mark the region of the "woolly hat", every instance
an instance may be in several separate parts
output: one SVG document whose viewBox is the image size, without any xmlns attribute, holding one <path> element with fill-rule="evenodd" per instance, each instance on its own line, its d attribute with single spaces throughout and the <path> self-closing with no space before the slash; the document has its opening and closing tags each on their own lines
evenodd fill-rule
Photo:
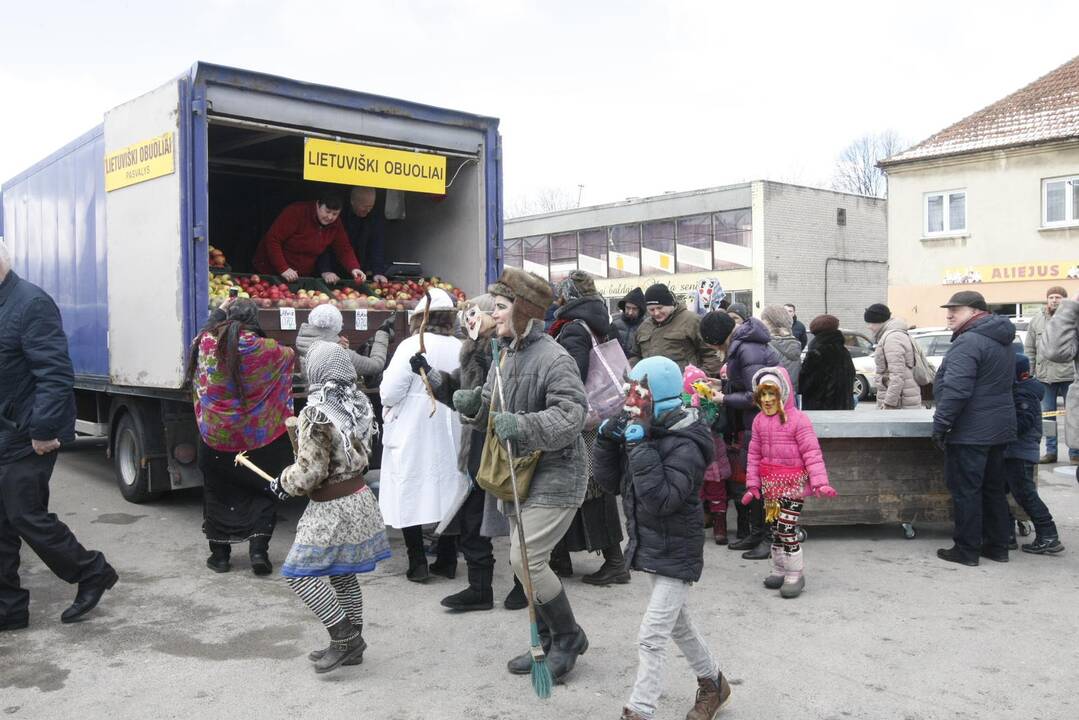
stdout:
<svg viewBox="0 0 1079 720">
<path fill-rule="evenodd" d="M 584 271 L 580 270 L 573 270 L 558 286 L 556 296 L 565 302 L 587 296 L 596 294 L 595 284 L 591 276 Z"/>
<path fill-rule="evenodd" d="M 712 311 L 703 316 L 700 321 L 699 331 L 703 341 L 711 345 L 722 345 L 729 337 L 735 326 L 734 320 L 724 311 Z"/>
<path fill-rule="evenodd" d="M 727 308 L 727 312 L 737 314 L 743 321 L 747 320 L 752 316 L 747 306 L 743 303 L 733 303 Z"/>
<path fill-rule="evenodd" d="M 327 304 L 321 304 L 312 309 L 308 317 L 308 322 L 312 325 L 319 328 L 328 329 L 337 335 L 341 332 L 343 325 L 343 318 L 339 309 L 333 305 Z"/>
<path fill-rule="evenodd" d="M 542 320 L 553 299 L 553 292 L 547 281 L 535 274 L 515 268 L 507 267 L 497 281 L 488 288 L 489 294 L 505 297 L 513 300 L 513 329 L 517 338 L 525 335 L 532 320 Z"/>
<path fill-rule="evenodd" d="M 835 331 L 839 331 L 839 321 L 837 317 L 827 314 L 822 314 L 813 319 L 810 324 L 809 329 L 810 333 L 817 335 L 821 333 Z"/>
<path fill-rule="evenodd" d="M 1030 372 L 1030 358 L 1024 354 L 1017 353 L 1015 362 L 1016 368 L 1016 380 L 1022 380 L 1029 376 Z"/>
<path fill-rule="evenodd" d="M 1054 286 L 1047 289 L 1046 294 L 1046 298 L 1050 295 L 1056 294 L 1061 296 L 1067 299 L 1068 295 L 1066 288 L 1059 286 Z"/>
<path fill-rule="evenodd" d="M 761 312 L 761 318 L 769 328 L 773 335 L 779 335 L 790 334 L 792 327 L 792 320 L 785 307 L 781 305 L 772 304 L 765 306 Z"/>
<path fill-rule="evenodd" d="M 866 323 L 871 323 L 878 324 L 887 322 L 891 317 L 891 311 L 886 305 L 879 303 L 874 303 L 865 309 L 863 318 Z"/>
<path fill-rule="evenodd" d="M 655 305 L 662 306 L 675 306 L 675 298 L 667 286 L 661 283 L 657 283 L 650 286 L 645 292 L 645 301 L 647 306 L 651 306 Z"/>
</svg>

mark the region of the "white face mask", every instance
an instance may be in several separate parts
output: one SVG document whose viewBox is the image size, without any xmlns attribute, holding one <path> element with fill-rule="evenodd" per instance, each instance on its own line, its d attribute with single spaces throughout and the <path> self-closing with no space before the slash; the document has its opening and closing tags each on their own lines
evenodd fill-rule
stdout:
<svg viewBox="0 0 1079 720">
<path fill-rule="evenodd" d="M 467 308 L 464 314 L 464 322 L 469 336 L 473 341 L 477 340 L 483 329 L 485 317 L 490 317 L 487 313 L 474 306 Z"/>
</svg>

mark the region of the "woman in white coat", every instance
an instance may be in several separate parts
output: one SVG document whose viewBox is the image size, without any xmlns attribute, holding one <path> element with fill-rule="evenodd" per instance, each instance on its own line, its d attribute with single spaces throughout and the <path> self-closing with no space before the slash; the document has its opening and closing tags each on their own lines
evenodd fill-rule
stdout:
<svg viewBox="0 0 1079 720">
<path fill-rule="evenodd" d="M 420 329 L 427 300 L 419 302 L 410 321 L 411 336 L 399 344 L 383 376 L 380 391 L 383 408 L 383 449 L 379 494 L 381 512 L 388 526 L 402 529 L 409 557 L 408 580 L 425 583 L 432 572 L 452 577 L 456 567 L 456 546 L 451 537 L 441 542 L 438 562 L 428 568 L 423 546 L 422 525 L 440 522 L 455 509 L 455 501 L 467 490 L 469 479 L 458 468 L 457 459 L 461 437 L 459 415 L 447 406 L 432 401 L 421 378 L 412 372 L 409 359 L 420 351 Z M 453 334 L 456 311 L 451 297 L 439 288 L 430 291 L 431 307 L 423 339 L 426 359 L 433 368 L 448 374 L 458 368 L 461 342 Z"/>
</svg>

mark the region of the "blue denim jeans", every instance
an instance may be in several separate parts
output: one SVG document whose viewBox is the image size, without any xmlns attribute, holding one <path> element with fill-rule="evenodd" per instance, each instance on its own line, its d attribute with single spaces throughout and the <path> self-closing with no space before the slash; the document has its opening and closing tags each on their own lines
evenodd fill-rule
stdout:
<svg viewBox="0 0 1079 720">
<path fill-rule="evenodd" d="M 1058 397 L 1065 398 L 1072 382 L 1058 382 L 1056 383 L 1043 383 L 1046 391 L 1042 401 L 1042 409 L 1046 412 L 1056 411 L 1058 407 Z M 1058 449 L 1058 438 L 1054 435 L 1046 435 L 1046 453 L 1056 457 Z M 1079 458 L 1079 449 L 1069 449 L 1069 455 L 1071 459 Z M 1059 424 L 1063 423 L 1063 416 L 1055 418 Z"/>
</svg>

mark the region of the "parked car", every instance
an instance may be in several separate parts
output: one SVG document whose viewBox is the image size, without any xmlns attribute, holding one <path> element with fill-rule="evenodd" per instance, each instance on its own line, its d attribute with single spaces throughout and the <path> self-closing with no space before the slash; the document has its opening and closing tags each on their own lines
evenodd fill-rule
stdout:
<svg viewBox="0 0 1079 720">
<path fill-rule="evenodd" d="M 943 327 L 932 327 L 930 328 L 917 328 L 910 331 L 911 337 L 919 346 L 933 370 L 938 367 L 951 343 L 952 332 Z M 875 358 L 870 354 L 868 357 L 853 358 L 856 374 L 853 391 L 861 401 L 876 396 Z M 1017 334 L 1012 346 L 1018 354 L 1023 352 L 1023 346 L 1027 333 L 1026 329 L 1017 329 Z"/>
</svg>

